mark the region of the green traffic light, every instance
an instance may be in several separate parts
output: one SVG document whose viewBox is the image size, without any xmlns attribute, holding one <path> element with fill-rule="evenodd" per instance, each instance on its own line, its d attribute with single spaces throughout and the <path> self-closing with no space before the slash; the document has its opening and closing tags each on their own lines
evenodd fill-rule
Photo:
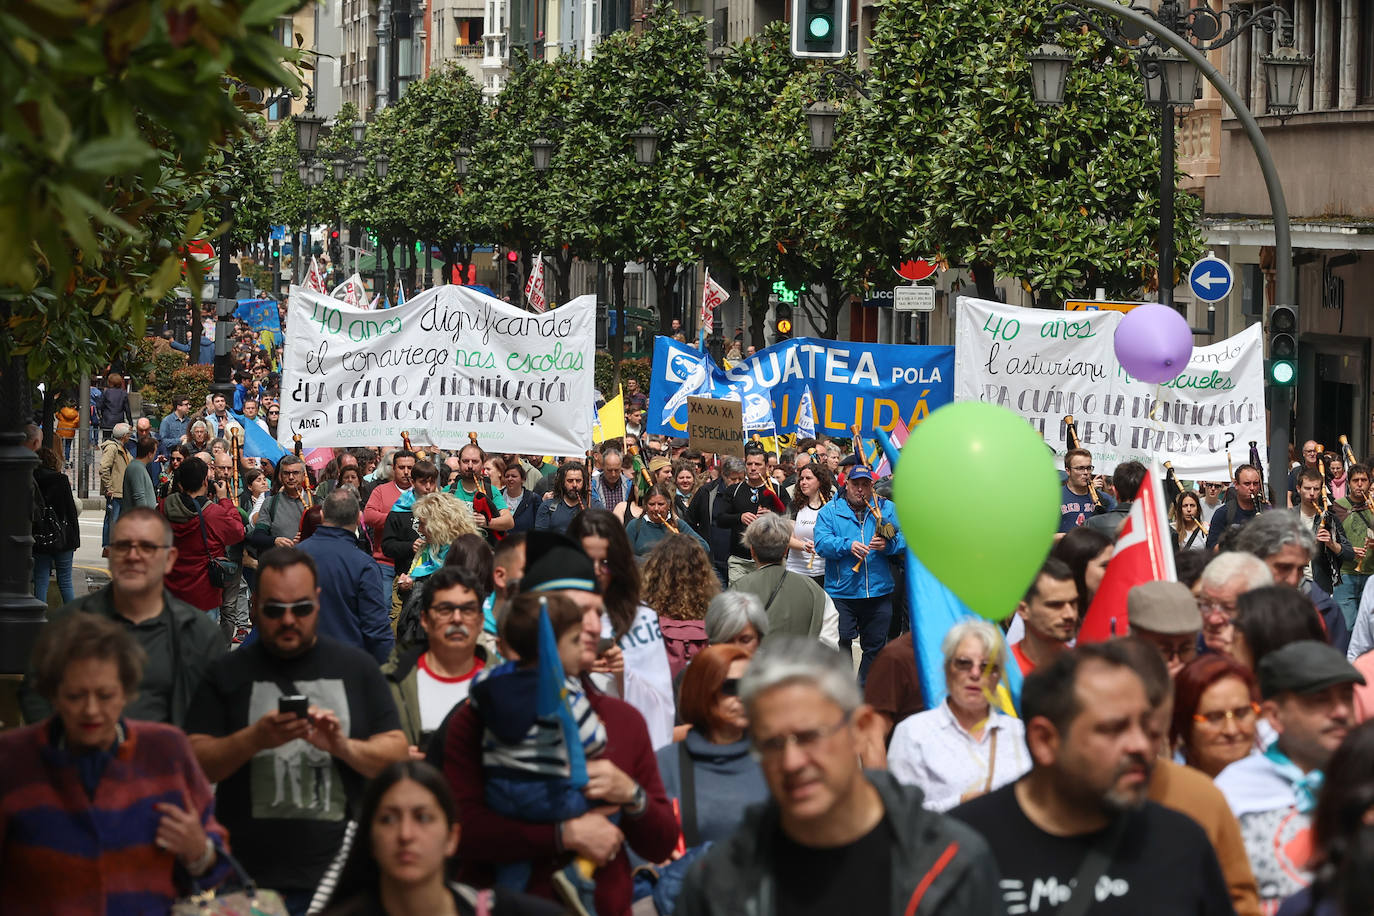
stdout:
<svg viewBox="0 0 1374 916">
<path fill-rule="evenodd" d="M 1293 384 L 1296 374 L 1296 367 L 1291 361 L 1281 360 L 1277 360 L 1272 363 L 1270 371 L 1271 379 L 1276 385 L 1281 385 L 1285 386 Z"/>
<path fill-rule="evenodd" d="M 825 40 L 829 38 L 833 29 L 831 19 L 826 16 L 816 15 L 811 17 L 808 23 L 808 32 L 812 40 L 819 41 Z"/>
</svg>

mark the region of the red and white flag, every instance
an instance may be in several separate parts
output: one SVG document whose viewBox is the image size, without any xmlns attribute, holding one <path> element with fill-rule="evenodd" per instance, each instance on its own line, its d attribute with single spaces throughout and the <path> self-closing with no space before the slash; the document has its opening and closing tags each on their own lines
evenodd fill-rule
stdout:
<svg viewBox="0 0 1374 916">
<path fill-rule="evenodd" d="M 545 289 L 544 270 L 544 264 L 541 253 L 534 258 L 533 266 L 524 291 L 526 299 L 534 310 L 541 313 L 547 309 L 548 303 Z"/>
<path fill-rule="evenodd" d="M 1174 558 L 1162 487 L 1163 477 L 1153 462 L 1145 475 L 1137 495 L 1117 537 L 1114 551 L 1101 583 L 1085 616 L 1078 635 L 1078 642 L 1098 642 L 1128 634 L 1127 598 L 1131 588 L 1150 581 L 1177 581 Z"/>
<path fill-rule="evenodd" d="M 898 415 L 895 420 L 895 425 L 889 432 L 889 441 L 899 450 L 903 447 L 909 435 L 909 431 L 902 417 Z M 892 466 L 884 452 L 880 450 L 881 458 L 874 470 L 874 476 L 878 479 L 891 476 L 893 472 Z"/>
<path fill-rule="evenodd" d="M 709 328 L 713 325 L 714 312 L 716 308 L 729 298 L 729 294 L 727 290 L 712 279 L 708 269 L 705 274 L 700 320 L 702 328 Z"/>
<path fill-rule="evenodd" d="M 332 291 L 331 296 L 342 300 L 351 307 L 367 309 L 368 305 L 365 295 L 366 291 L 364 282 L 359 274 L 355 273 Z"/>
<path fill-rule="evenodd" d="M 306 287 L 322 294 L 329 294 L 325 286 L 324 279 L 317 260 L 312 256 L 305 282 Z"/>
</svg>

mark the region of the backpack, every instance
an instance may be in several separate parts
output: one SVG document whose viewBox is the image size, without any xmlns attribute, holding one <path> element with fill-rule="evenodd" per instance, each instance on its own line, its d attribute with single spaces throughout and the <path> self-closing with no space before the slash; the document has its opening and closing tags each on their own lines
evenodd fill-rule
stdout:
<svg viewBox="0 0 1374 916">
<path fill-rule="evenodd" d="M 660 616 L 659 623 L 670 665 L 671 675 L 675 679 L 694 656 L 707 647 L 708 643 L 704 620 L 681 620 Z"/>
</svg>

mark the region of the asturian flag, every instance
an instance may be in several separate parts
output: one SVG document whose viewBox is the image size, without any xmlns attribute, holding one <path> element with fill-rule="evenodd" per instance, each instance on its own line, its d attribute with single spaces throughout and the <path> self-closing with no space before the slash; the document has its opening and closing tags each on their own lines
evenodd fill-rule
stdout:
<svg viewBox="0 0 1374 916">
<path fill-rule="evenodd" d="M 542 313 L 547 309 L 547 300 L 544 276 L 544 264 L 541 253 L 535 257 L 530 275 L 527 280 L 524 291 L 525 296 L 534 311 Z"/>
<path fill-rule="evenodd" d="M 713 324 L 714 312 L 716 308 L 729 298 L 729 294 L 727 290 L 711 278 L 708 268 L 705 274 L 700 320 L 701 328 L 709 328 Z"/>
<path fill-rule="evenodd" d="M 304 285 L 308 288 L 324 295 L 328 294 L 320 267 L 316 258 L 312 256 Z"/>
<path fill-rule="evenodd" d="M 1145 475 L 1127 518 L 1120 530 L 1112 557 L 1079 631 L 1078 642 L 1097 642 L 1128 634 L 1127 597 L 1133 587 L 1150 581 L 1177 581 L 1174 559 L 1163 496 L 1162 479 L 1157 465 L 1152 462 Z"/>
</svg>

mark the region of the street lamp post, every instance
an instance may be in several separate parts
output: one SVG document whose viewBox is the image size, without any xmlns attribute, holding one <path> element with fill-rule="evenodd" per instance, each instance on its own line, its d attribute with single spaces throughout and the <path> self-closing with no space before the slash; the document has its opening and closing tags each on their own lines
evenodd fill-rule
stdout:
<svg viewBox="0 0 1374 916">
<path fill-rule="evenodd" d="M 1211 83 L 1239 120 L 1253 148 L 1264 179 L 1274 221 L 1276 290 L 1275 307 L 1292 307 L 1295 294 L 1289 217 L 1286 200 L 1272 155 L 1260 127 L 1245 102 L 1207 58 L 1204 52 L 1231 40 L 1245 27 L 1275 32 L 1282 11 L 1260 10 L 1269 17 L 1257 16 L 1245 8 L 1234 8 L 1219 14 L 1205 9 L 1192 10 L 1191 34 L 1201 40 L 1197 46 L 1147 12 L 1124 6 L 1112 0 L 1075 0 L 1122 21 L 1129 31 L 1114 27 L 1106 30 L 1071 3 L 1055 7 L 1070 12 L 1068 27 L 1087 25 L 1122 47 L 1112 35 L 1148 36 L 1151 44 L 1164 45 L 1188 60 Z M 1283 17 L 1280 52 L 1261 58 L 1268 82 L 1268 106 L 1274 112 L 1284 117 L 1296 110 L 1303 76 L 1312 59 L 1293 50 L 1291 21 Z M 1271 490 L 1276 500 L 1282 500 L 1288 457 L 1288 420 L 1292 407 L 1292 388 L 1273 385 L 1269 390 L 1271 423 L 1269 446 Z M 1037 103 L 1062 105 L 1069 62 L 1073 57 L 1059 47 L 1050 44 L 1029 57 Z M 1228 17 L 1231 27 L 1222 35 L 1219 18 Z M 1216 22 L 1215 30 L 1205 24 L 1201 33 L 1196 24 L 1201 20 Z"/>
<path fill-rule="evenodd" d="M 311 233 L 310 228 L 311 216 L 309 206 L 310 189 L 319 183 L 315 178 L 317 170 L 313 168 L 313 158 L 318 146 L 319 135 L 325 119 L 315 114 L 313 94 L 308 97 L 308 105 L 305 113 L 293 117 L 297 127 L 297 148 L 300 158 L 298 165 L 298 176 L 301 182 L 306 188 L 307 210 L 306 217 L 306 251 L 302 252 L 298 244 L 294 257 L 295 263 L 294 276 L 297 283 L 303 278 L 304 262 L 302 255 L 309 252 L 311 244 Z"/>
</svg>

